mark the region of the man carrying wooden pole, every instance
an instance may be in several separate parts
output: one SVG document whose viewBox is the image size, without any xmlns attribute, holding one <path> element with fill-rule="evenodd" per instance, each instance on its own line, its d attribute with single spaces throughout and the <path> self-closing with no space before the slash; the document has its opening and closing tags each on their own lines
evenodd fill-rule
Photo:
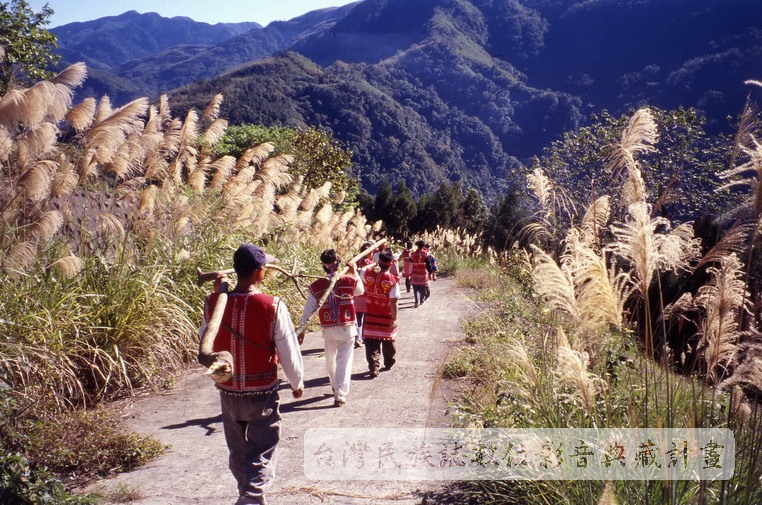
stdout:
<svg viewBox="0 0 762 505">
<path fill-rule="evenodd" d="M 353 359 L 354 341 L 357 335 L 356 316 L 353 297 L 364 293 L 364 287 L 356 273 L 355 264 L 349 263 L 347 274 L 337 273 L 340 261 L 336 253 L 332 248 L 321 252 L 320 260 L 327 276 L 313 282 L 309 287 L 309 293 L 301 320 L 300 328 L 304 328 L 311 315 L 317 310 L 324 340 L 326 370 L 333 390 L 334 406 L 341 406 L 346 403 L 349 390 Z M 303 342 L 305 331 L 302 329 L 298 335 L 299 343 Z"/>
</svg>

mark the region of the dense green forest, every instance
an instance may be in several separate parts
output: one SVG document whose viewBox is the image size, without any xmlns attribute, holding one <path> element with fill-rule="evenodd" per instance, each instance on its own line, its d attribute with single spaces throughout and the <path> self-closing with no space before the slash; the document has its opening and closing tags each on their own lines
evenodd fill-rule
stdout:
<svg viewBox="0 0 762 505">
<path fill-rule="evenodd" d="M 239 34 L 217 45 L 178 46 L 97 72 L 96 81 L 86 81 L 83 92 L 126 99 L 132 93 L 150 97 L 171 90 L 178 114 L 204 105 L 219 91 L 225 95 L 222 112 L 234 124 L 259 124 L 298 128 L 316 127 L 326 130 L 353 152 L 354 169 L 365 191 L 374 195 L 384 179 L 394 186 L 402 179 L 416 197 L 436 190 L 443 181 L 476 188 L 490 204 L 523 185 L 520 169 L 565 133 L 589 125 L 605 109 L 618 118 L 645 104 L 665 110 L 696 108 L 706 120 L 702 126 L 711 135 L 731 132 L 747 93 L 760 93 L 742 83 L 753 78 L 762 61 L 762 46 L 757 28 L 762 22 L 754 0 L 655 1 L 487 0 L 366 0 L 334 10 L 320 11 Z M 97 49 L 70 29 L 60 43 L 75 48 L 83 57 Z M 131 42 L 111 37 L 98 51 L 113 46 L 117 55 Z M 92 21 L 87 28 L 106 37 L 110 30 Z M 122 84 L 109 87 L 107 72 Z M 131 27 L 141 22 L 130 18 Z"/>
</svg>

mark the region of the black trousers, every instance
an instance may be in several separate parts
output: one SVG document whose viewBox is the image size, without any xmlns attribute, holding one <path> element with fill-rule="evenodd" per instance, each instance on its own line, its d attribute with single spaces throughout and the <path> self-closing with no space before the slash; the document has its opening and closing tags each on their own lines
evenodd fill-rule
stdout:
<svg viewBox="0 0 762 505">
<path fill-rule="evenodd" d="M 383 363 L 385 368 L 391 368 L 396 362 L 396 350 L 394 340 L 368 339 L 364 340 L 366 357 L 370 372 L 379 371 L 381 363 L 381 358 L 383 355 Z"/>
</svg>

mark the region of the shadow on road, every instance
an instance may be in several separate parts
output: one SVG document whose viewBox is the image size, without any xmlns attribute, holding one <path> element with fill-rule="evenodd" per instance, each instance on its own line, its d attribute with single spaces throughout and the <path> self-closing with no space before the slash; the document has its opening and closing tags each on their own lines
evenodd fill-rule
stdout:
<svg viewBox="0 0 762 505">
<path fill-rule="evenodd" d="M 216 416 L 198 419 L 191 419 L 184 422 L 161 427 L 160 429 L 174 430 L 175 429 L 181 429 L 193 426 L 198 426 L 206 429 L 207 431 L 204 435 L 209 436 L 218 429 L 211 424 L 222 424 L 222 413 Z"/>
<path fill-rule="evenodd" d="M 280 411 L 281 413 L 285 413 L 299 411 L 316 410 L 331 409 L 335 408 L 333 405 L 333 395 L 329 395 L 325 396 L 320 396 L 296 400 L 285 404 L 281 404 Z M 317 402 L 326 401 L 329 397 L 331 402 L 321 405 L 306 407 Z"/>
</svg>

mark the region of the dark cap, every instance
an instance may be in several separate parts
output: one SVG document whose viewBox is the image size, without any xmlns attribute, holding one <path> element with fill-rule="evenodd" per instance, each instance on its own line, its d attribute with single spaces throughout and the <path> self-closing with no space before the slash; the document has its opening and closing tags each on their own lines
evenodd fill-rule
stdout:
<svg viewBox="0 0 762 505">
<path fill-rule="evenodd" d="M 237 275 L 248 274 L 258 270 L 267 263 L 271 263 L 275 261 L 274 257 L 265 253 L 263 249 L 253 244 L 242 244 L 235 252 L 233 256 L 233 267 Z"/>
</svg>

